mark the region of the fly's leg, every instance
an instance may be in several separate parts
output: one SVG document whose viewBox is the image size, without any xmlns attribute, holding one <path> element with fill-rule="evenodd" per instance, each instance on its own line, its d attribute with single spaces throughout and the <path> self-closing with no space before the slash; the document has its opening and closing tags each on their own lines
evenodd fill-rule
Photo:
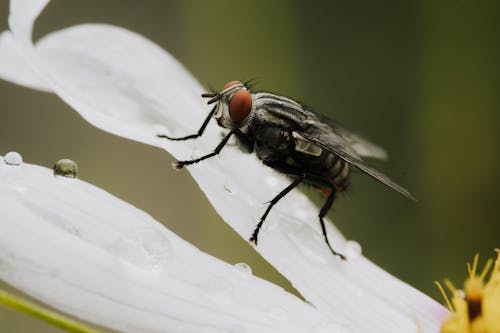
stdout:
<svg viewBox="0 0 500 333">
<path fill-rule="evenodd" d="M 277 195 L 271 202 L 265 213 L 262 217 L 253 234 L 250 240 L 257 244 L 257 235 L 266 217 L 273 205 L 300 183 L 301 181 L 315 186 L 328 188 L 332 190 L 325 203 L 321 208 L 318 216 L 325 242 L 333 254 L 346 261 L 346 257 L 342 254 L 334 250 L 331 245 L 328 238 L 324 220 L 324 218 L 330 209 L 333 203 L 337 193 L 337 189 L 335 186 L 328 178 L 307 172 L 285 162 L 277 161 L 264 161 L 264 164 L 280 172 L 290 176 L 296 179 L 291 185 Z"/>
<path fill-rule="evenodd" d="M 173 167 L 176 169 L 180 169 L 187 165 L 189 165 L 197 163 L 201 161 L 217 155 L 218 155 L 224 146 L 226 145 L 230 138 L 237 130 L 231 130 L 216 147 L 213 152 L 196 159 L 190 160 L 181 161 L 177 161 L 173 163 Z"/>
<path fill-rule="evenodd" d="M 216 109 L 216 106 L 214 106 L 204 121 L 202 125 L 196 134 L 189 135 L 182 137 L 175 138 L 162 134 L 158 134 L 157 137 L 161 138 L 165 138 L 169 140 L 177 141 L 181 141 L 186 140 L 197 138 L 201 136 L 206 128 Z"/>
<path fill-rule="evenodd" d="M 330 244 L 327 234 L 325 226 L 324 218 L 330 209 L 333 203 L 336 196 L 336 187 L 332 185 L 330 188 L 331 192 L 327 198 L 326 202 L 320 210 L 319 215 L 319 219 L 322 231 L 325 241 L 327 244 L 332 253 L 337 256 L 346 261 L 346 257 L 342 254 L 338 252 L 335 251 Z"/>
<path fill-rule="evenodd" d="M 249 240 L 249 241 L 255 243 L 253 244 L 257 245 L 258 239 L 258 234 L 267 216 L 274 205 L 282 198 L 297 186 L 301 183 L 301 179 L 296 179 L 287 187 L 283 190 L 275 197 L 270 201 L 268 206 L 265 212 L 261 218 Z"/>
</svg>

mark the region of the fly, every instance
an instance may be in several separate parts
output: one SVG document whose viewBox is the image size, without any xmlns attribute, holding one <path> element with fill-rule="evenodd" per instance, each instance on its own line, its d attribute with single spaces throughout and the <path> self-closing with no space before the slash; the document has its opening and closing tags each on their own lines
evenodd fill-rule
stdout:
<svg viewBox="0 0 500 333">
<path fill-rule="evenodd" d="M 219 92 L 202 94 L 202 98 L 209 98 L 208 105 L 215 104 L 196 134 L 176 138 L 161 134 L 157 137 L 173 140 L 186 140 L 200 137 L 213 116 L 219 125 L 230 130 L 212 152 L 196 159 L 174 162 L 174 168 L 180 169 L 187 165 L 194 164 L 219 154 L 231 137 L 235 136 L 244 150 L 250 153 L 254 152 L 265 165 L 289 177 L 293 181 L 272 199 L 257 225 L 249 241 L 257 244 L 259 232 L 267 216 L 275 204 L 301 183 L 309 184 L 321 190 L 326 196 L 326 200 L 319 212 L 319 220 L 325 241 L 332 253 L 345 260 L 343 255 L 332 248 L 327 235 L 324 220 L 336 197 L 348 188 L 351 168 L 354 167 L 403 195 L 414 200 L 411 194 L 388 177 L 365 164 L 361 157 L 385 159 L 387 155 L 383 149 L 340 127 L 328 123 L 325 118 L 299 103 L 286 97 L 266 92 L 250 92 L 250 88 L 240 81 L 230 81 Z"/>
</svg>

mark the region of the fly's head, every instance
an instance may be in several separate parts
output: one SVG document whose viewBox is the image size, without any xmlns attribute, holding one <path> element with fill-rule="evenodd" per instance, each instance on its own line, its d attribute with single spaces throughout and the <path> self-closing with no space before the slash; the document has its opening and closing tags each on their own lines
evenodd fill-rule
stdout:
<svg viewBox="0 0 500 333">
<path fill-rule="evenodd" d="M 219 126 L 230 129 L 240 128 L 246 124 L 250 118 L 252 111 L 252 95 L 245 85 L 239 81 L 231 81 L 224 86 L 219 93 L 203 94 L 202 97 L 207 98 L 211 98 L 208 102 L 208 104 L 217 103 L 213 117 L 216 119 Z"/>
</svg>

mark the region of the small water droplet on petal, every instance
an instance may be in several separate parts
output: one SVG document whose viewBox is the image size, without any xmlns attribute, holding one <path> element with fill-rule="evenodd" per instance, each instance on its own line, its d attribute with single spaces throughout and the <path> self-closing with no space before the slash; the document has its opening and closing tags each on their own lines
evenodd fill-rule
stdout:
<svg viewBox="0 0 500 333">
<path fill-rule="evenodd" d="M 147 256 L 144 250 L 138 246 L 138 244 L 132 240 L 125 237 L 121 237 L 114 241 L 111 247 L 112 252 L 122 259 L 130 263 L 142 268 L 147 269 L 151 269 L 151 266 L 147 260 Z"/>
<path fill-rule="evenodd" d="M 164 234 L 159 231 L 155 230 L 151 228 L 142 228 L 135 231 L 137 239 L 145 250 L 150 258 L 155 264 L 156 269 L 161 265 L 166 264 L 172 254 L 170 243 L 168 239 Z"/>
<path fill-rule="evenodd" d="M 248 264 L 244 263 L 236 263 L 234 266 L 237 270 L 245 275 L 250 275 L 252 274 L 252 270 L 250 266 Z"/>
<path fill-rule="evenodd" d="M 16 166 L 22 165 L 23 161 L 22 157 L 19 153 L 15 152 L 8 152 L 4 157 L 4 162 L 9 165 Z"/>
<path fill-rule="evenodd" d="M 78 175 L 78 167 L 76 163 L 72 160 L 68 159 L 61 159 L 55 163 L 53 167 L 53 171 L 55 176 L 61 176 L 69 178 L 76 178 Z"/>
<path fill-rule="evenodd" d="M 158 270 L 165 267 L 172 254 L 170 244 L 167 237 L 160 232 L 150 228 L 139 228 L 129 231 L 130 236 L 122 237 L 116 240 L 112 246 L 112 251 L 118 255 L 121 258 L 137 266 L 147 270 Z"/>
<path fill-rule="evenodd" d="M 362 249 L 361 245 L 358 242 L 350 240 L 346 242 L 343 250 L 343 254 L 349 259 L 355 259 L 359 258 L 362 254 Z"/>
</svg>

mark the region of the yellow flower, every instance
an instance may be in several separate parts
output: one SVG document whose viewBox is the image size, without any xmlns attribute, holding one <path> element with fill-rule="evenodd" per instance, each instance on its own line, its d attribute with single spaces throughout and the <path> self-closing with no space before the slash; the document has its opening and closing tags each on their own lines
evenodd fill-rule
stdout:
<svg viewBox="0 0 500 333">
<path fill-rule="evenodd" d="M 477 275 L 477 267 L 479 255 L 475 256 L 472 266 L 467 263 L 469 275 L 464 284 L 464 290 L 462 291 L 454 287 L 450 280 L 444 280 L 445 284 L 452 294 L 451 303 L 441 285 L 437 282 L 438 287 L 442 293 L 451 312 L 451 316 L 443 322 L 441 329 L 441 333 L 500 333 L 500 250 L 496 248 L 497 256 L 494 266 L 487 281 L 485 279 L 493 263 L 493 259 L 489 259 L 486 263 L 481 273 Z"/>
</svg>

